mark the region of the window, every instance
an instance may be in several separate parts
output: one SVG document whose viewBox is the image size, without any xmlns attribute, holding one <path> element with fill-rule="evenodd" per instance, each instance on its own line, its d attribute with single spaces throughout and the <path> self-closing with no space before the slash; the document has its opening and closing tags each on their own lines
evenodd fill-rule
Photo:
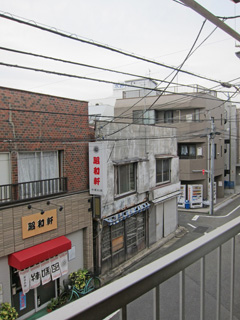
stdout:
<svg viewBox="0 0 240 320">
<path fill-rule="evenodd" d="M 169 111 L 164 111 L 164 123 L 173 123 L 173 111 L 171 110 L 167 110 Z"/>
<path fill-rule="evenodd" d="M 18 154 L 18 173 L 19 191 L 18 189 L 20 199 L 24 199 L 46 195 L 52 193 L 56 193 L 60 191 L 61 187 L 59 178 L 61 175 L 61 166 L 62 152 L 52 151 L 54 152 L 26 152 Z"/>
<path fill-rule="evenodd" d="M 199 122 L 200 120 L 200 109 L 195 109 L 191 111 L 193 112 L 192 113 L 186 114 L 186 121 L 189 122 L 194 122 L 192 121 Z"/>
<path fill-rule="evenodd" d="M 18 183 L 24 182 L 56 178 L 59 177 L 58 154 L 57 150 L 52 152 L 29 152 L 19 153 L 18 158 Z"/>
<path fill-rule="evenodd" d="M 10 171 L 11 173 L 10 166 L 11 168 L 10 161 L 10 155 L 7 153 L 0 153 L 0 202 L 7 201 L 11 200 L 11 187 L 9 186 L 11 182 Z"/>
<path fill-rule="evenodd" d="M 200 121 L 200 109 L 195 109 L 194 112 L 194 120 L 198 122 Z"/>
<path fill-rule="evenodd" d="M 156 159 L 156 183 L 165 183 L 170 181 L 170 165 L 171 161 L 168 157 L 168 159 Z"/>
<path fill-rule="evenodd" d="M 179 144 L 178 147 L 178 154 L 180 159 L 195 159 L 196 157 L 196 145 L 190 144 Z"/>
<path fill-rule="evenodd" d="M 134 111 L 133 112 L 133 123 L 140 124 L 155 124 L 155 110 L 150 110 L 146 111 L 142 110 L 136 110 Z"/>
<path fill-rule="evenodd" d="M 132 164 L 120 165 L 116 167 L 115 167 L 116 187 L 116 194 L 118 195 L 122 194 L 136 191 L 136 172 L 137 164 L 135 163 L 130 163 Z"/>
</svg>

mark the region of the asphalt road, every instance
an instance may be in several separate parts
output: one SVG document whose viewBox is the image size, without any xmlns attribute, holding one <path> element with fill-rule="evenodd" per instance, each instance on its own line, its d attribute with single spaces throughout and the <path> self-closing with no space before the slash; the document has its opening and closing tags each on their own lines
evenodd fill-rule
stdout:
<svg viewBox="0 0 240 320">
<path fill-rule="evenodd" d="M 235 199 L 226 201 L 224 205 L 214 212 L 213 217 L 207 214 L 197 213 L 190 210 L 179 212 L 179 225 L 184 227 L 189 231 L 183 236 L 178 238 L 174 238 L 160 248 L 156 250 L 127 270 L 124 274 L 130 273 L 146 264 L 151 262 L 171 252 L 200 237 L 206 232 L 207 233 L 233 219 L 240 215 L 240 197 L 236 197 Z M 200 319 L 199 300 L 200 302 L 200 262 L 195 263 L 186 269 L 186 297 L 185 295 L 186 320 L 196 320 Z M 177 275 L 161 285 L 160 299 L 161 303 L 161 320 L 179 320 L 179 276 Z M 205 285 L 205 320 L 209 320 L 216 319 L 216 251 L 206 256 L 206 269 L 205 274 L 206 278 Z M 221 320 L 229 319 L 230 301 L 230 255 L 231 249 L 229 241 L 222 248 L 222 277 L 221 316 Z M 127 306 L 129 320 L 147 320 L 153 319 L 153 305 L 152 292 L 149 292 Z M 240 320 L 240 234 L 236 240 L 236 268 L 235 289 L 234 320 Z M 119 313 L 109 319 L 116 320 L 120 319 Z"/>
</svg>

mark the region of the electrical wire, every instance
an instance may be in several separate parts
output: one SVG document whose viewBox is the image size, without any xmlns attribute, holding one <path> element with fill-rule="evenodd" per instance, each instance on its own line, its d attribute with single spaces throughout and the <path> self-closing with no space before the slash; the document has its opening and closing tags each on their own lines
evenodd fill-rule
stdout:
<svg viewBox="0 0 240 320">
<path fill-rule="evenodd" d="M 166 65 L 168 64 L 161 63 L 148 58 L 142 57 L 138 55 L 131 53 L 128 52 L 121 49 L 118 49 L 108 45 L 100 43 L 95 41 L 82 38 L 81 38 L 75 34 L 68 33 L 65 31 L 61 31 L 55 28 L 51 28 L 40 24 L 34 21 L 34 23 L 31 21 L 23 20 L 23 18 L 15 17 L 13 16 L 15 15 L 8 15 L 0 10 L 0 18 L 8 19 L 8 20 L 12 21 L 31 27 L 35 28 L 66 38 L 77 41 L 100 48 L 112 51 L 113 52 L 126 56 L 143 61 L 157 65 L 163 67 L 177 71 L 178 69 L 177 67 Z M 203 76 L 195 74 L 191 72 L 182 69 L 177 72 L 179 72 L 184 73 L 193 76 L 206 80 L 220 84 L 220 81 Z"/>
<path fill-rule="evenodd" d="M 189 57 L 199 38 L 205 24 L 207 20 L 205 19 L 202 25 L 194 42 L 187 55 L 180 66 L 178 68 L 175 74 L 171 80 L 167 85 L 165 89 L 160 93 L 159 97 L 156 98 L 153 103 L 149 106 L 145 112 L 145 113 L 151 109 L 155 104 L 162 96 L 164 92 L 165 92 L 176 77 L 177 75 L 180 71 L 183 66 Z M 122 130 L 118 130 L 117 132 L 121 131 Z M 130 125 L 129 123 L 128 127 Z"/>
<path fill-rule="evenodd" d="M 98 70 L 105 71 L 118 74 L 130 76 L 143 79 L 161 82 L 162 83 L 169 83 L 169 81 L 162 80 L 157 78 L 153 78 L 153 77 L 136 74 L 125 72 L 107 68 L 92 65 L 80 63 L 79 62 L 67 60 L 49 56 L 47 56 L 35 53 L 23 51 L 15 49 L 4 47 L 0 47 L 0 50 L 19 54 L 41 58 L 64 63 L 75 65 L 83 67 L 90 68 Z M 185 84 L 171 82 L 171 83 L 179 86 L 180 85 L 184 87 L 193 88 L 193 85 L 189 85 Z"/>
<path fill-rule="evenodd" d="M 162 92 L 163 91 L 158 88 L 144 87 L 143 86 L 130 84 L 107 80 L 100 79 L 87 77 L 85 76 L 81 76 L 53 71 L 51 70 L 41 69 L 19 65 L 15 65 L 7 63 L 0 62 L 0 66 L 10 67 L 15 68 L 32 71 L 40 72 L 52 75 L 63 76 L 73 78 L 98 82 L 102 83 L 113 84 L 117 85 L 122 86 L 132 87 L 140 89 L 150 90 L 162 93 Z M 181 93 L 179 95 L 193 96 L 193 95 Z M 164 93 L 172 93 L 174 92 L 170 92 L 165 89 Z M 173 94 L 177 94 L 179 93 L 175 93 Z M 170 81 L 169 84 L 170 86 Z"/>
</svg>

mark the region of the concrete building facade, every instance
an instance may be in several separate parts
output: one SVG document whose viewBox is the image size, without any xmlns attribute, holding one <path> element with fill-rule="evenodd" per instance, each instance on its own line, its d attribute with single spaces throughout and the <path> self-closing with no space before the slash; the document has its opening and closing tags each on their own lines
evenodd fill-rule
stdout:
<svg viewBox="0 0 240 320">
<path fill-rule="evenodd" d="M 0 92 L 0 124 L 1 128 L 0 143 L 0 273 L 0 302 L 10 302 L 17 310 L 20 319 L 24 319 L 45 307 L 51 298 L 57 296 L 60 287 L 68 274 L 81 268 L 93 269 L 92 215 L 89 211 L 88 172 L 88 142 L 92 137 L 88 122 L 88 102 L 68 99 L 1 87 Z"/>
<path fill-rule="evenodd" d="M 115 117 L 121 117 L 121 122 L 151 124 L 163 126 L 174 127 L 177 129 L 178 152 L 180 170 L 179 170 L 181 185 L 186 186 L 185 192 L 185 199 L 189 198 L 188 192 L 189 190 L 188 185 L 202 187 L 201 200 L 201 206 L 204 200 L 209 199 L 209 186 L 211 171 L 210 158 L 211 160 L 210 138 L 213 133 L 214 137 L 214 171 L 215 195 L 220 198 L 224 196 L 224 184 L 226 171 L 224 172 L 226 152 L 226 142 L 225 138 L 226 120 L 225 101 L 218 98 L 216 92 L 203 89 L 196 86 L 191 93 L 182 91 L 178 93 L 176 89 L 172 89 L 173 93 L 166 93 L 159 88 L 156 92 L 154 96 L 147 95 L 139 99 L 139 94 L 135 97 L 124 99 L 117 99 L 115 106 Z M 214 127 L 212 130 L 212 123 Z"/>
<path fill-rule="evenodd" d="M 177 199 L 180 189 L 179 178 L 179 163 L 177 152 L 176 130 L 172 128 L 140 125 L 134 124 L 128 125 L 121 123 L 107 123 L 97 122 L 95 132 L 96 142 L 89 143 L 90 192 L 93 196 L 94 230 L 96 266 L 97 272 L 103 274 L 113 269 L 139 252 L 175 231 L 178 225 L 177 208 Z"/>
</svg>

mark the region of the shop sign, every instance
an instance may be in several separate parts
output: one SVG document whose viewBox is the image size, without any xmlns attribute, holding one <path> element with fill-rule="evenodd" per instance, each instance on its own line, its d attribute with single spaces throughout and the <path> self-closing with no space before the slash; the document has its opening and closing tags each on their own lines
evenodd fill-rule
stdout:
<svg viewBox="0 0 240 320">
<path fill-rule="evenodd" d="M 26 308 L 26 295 L 21 291 L 19 294 L 19 300 L 20 310 L 22 310 Z"/>
<path fill-rule="evenodd" d="M 49 260 L 42 262 L 41 265 L 41 275 L 42 285 L 44 285 L 49 282 L 51 281 L 51 268 Z"/>
<path fill-rule="evenodd" d="M 62 276 L 68 273 L 68 257 L 67 252 L 64 252 L 58 255 L 59 259 L 60 265 L 61 274 Z"/>
<path fill-rule="evenodd" d="M 57 229 L 57 209 L 52 209 L 54 210 L 45 211 L 44 214 L 39 213 L 27 216 L 22 217 L 22 238 L 24 239 L 37 235 L 56 229 Z"/>
<path fill-rule="evenodd" d="M 22 289 L 24 295 L 28 292 L 30 288 L 29 279 L 29 269 L 26 269 L 22 271 L 19 271 L 19 275 Z"/>
<path fill-rule="evenodd" d="M 33 289 L 39 286 L 40 286 L 41 274 L 41 268 L 40 264 L 38 264 L 32 267 L 30 267 L 30 289 Z"/>
<path fill-rule="evenodd" d="M 51 267 L 51 271 L 52 279 L 53 281 L 59 278 L 60 276 L 61 278 L 61 273 L 60 264 L 58 256 L 51 258 L 50 261 Z"/>
<path fill-rule="evenodd" d="M 107 184 L 106 169 L 107 165 L 106 156 L 106 151 L 104 148 L 105 143 L 99 142 L 93 142 L 89 143 L 89 168 L 90 190 L 90 194 L 98 195 L 102 195 L 106 194 Z"/>
<path fill-rule="evenodd" d="M 64 275 L 68 273 L 68 256 L 67 252 L 64 252 L 54 257 L 39 264 L 33 266 L 19 272 L 18 270 L 22 289 L 24 295 L 31 289 L 33 289 L 41 285 L 44 285 L 52 280 L 55 280 Z"/>
</svg>

